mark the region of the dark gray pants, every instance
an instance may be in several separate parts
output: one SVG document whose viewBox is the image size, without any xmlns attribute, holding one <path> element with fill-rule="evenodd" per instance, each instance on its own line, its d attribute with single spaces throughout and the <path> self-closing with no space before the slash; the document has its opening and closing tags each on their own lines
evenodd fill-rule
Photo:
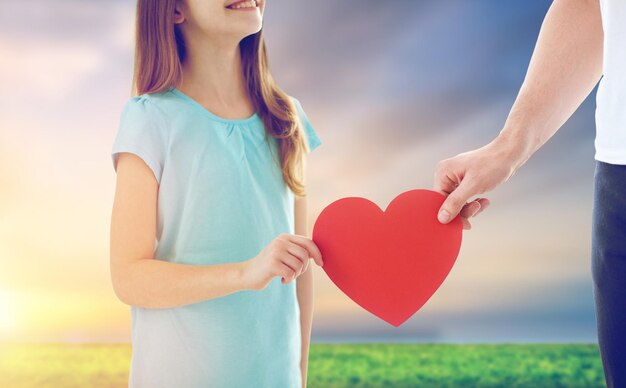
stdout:
<svg viewBox="0 0 626 388">
<path fill-rule="evenodd" d="M 594 180 L 593 218 L 592 235 L 592 269 L 599 343 L 608 388 L 619 388 L 626 387 L 626 165 L 615 165 L 597 161 Z"/>
</svg>

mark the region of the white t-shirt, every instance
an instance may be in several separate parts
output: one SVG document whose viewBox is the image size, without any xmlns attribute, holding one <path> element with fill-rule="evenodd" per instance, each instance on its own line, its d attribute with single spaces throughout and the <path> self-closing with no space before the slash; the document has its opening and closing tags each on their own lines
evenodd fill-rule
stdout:
<svg viewBox="0 0 626 388">
<path fill-rule="evenodd" d="M 597 94 L 595 152 L 595 159 L 606 163 L 626 165 L 626 0 L 600 0 L 604 33 L 603 77 L 600 82 Z"/>
</svg>

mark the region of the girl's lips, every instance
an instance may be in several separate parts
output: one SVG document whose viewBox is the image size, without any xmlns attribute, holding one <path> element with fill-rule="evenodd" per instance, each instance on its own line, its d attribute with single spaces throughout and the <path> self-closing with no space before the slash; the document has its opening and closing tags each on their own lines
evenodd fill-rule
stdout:
<svg viewBox="0 0 626 388">
<path fill-rule="evenodd" d="M 226 8 L 232 10 L 237 10 L 246 11 L 255 10 L 259 8 L 260 0 L 240 0 L 232 3 L 225 7 Z M 238 7 L 236 6 L 244 4 L 246 3 L 253 3 L 253 5 L 251 5 L 243 7 Z"/>
</svg>

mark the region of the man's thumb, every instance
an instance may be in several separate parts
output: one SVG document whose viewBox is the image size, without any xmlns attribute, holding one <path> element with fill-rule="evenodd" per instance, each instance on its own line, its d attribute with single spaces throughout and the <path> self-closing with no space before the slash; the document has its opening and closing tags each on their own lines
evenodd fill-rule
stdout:
<svg viewBox="0 0 626 388">
<path fill-rule="evenodd" d="M 438 217 L 439 222 L 446 224 L 455 218 L 460 212 L 469 199 L 474 194 L 469 189 L 467 184 L 463 184 L 463 180 L 458 187 L 448 195 L 439 210 Z"/>
</svg>

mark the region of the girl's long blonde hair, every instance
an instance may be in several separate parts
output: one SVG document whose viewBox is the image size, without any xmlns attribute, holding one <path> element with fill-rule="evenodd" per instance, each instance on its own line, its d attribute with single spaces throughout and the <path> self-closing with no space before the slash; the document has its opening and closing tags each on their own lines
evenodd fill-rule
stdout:
<svg viewBox="0 0 626 388">
<path fill-rule="evenodd" d="M 288 95 L 280 89 L 272 77 L 269 67 L 266 48 L 261 31 L 248 36 L 240 42 L 240 49 L 244 79 L 254 106 L 265 126 L 267 136 L 276 137 L 280 154 L 280 166 L 284 180 L 293 193 L 301 196 L 305 195 L 304 178 L 304 161 L 303 154 L 309 150 L 304 139 L 304 132 L 295 105 Z M 162 92 L 179 85 L 182 80 L 182 62 L 187 54 L 181 31 L 172 21 L 175 9 L 176 0 L 138 0 L 136 16 L 135 61 L 133 80 L 133 95 Z"/>
</svg>

